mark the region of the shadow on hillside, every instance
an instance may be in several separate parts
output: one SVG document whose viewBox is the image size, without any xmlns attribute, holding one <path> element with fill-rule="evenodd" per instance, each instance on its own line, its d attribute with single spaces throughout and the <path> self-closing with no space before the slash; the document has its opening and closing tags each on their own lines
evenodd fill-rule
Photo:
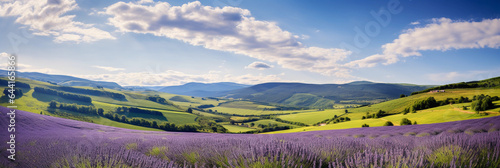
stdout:
<svg viewBox="0 0 500 168">
<path fill-rule="evenodd" d="M 48 107 L 48 103 L 52 101 L 53 100 L 62 103 L 72 104 L 85 105 L 92 105 L 94 104 L 90 103 L 79 101 L 70 100 L 62 98 L 57 96 L 40 93 L 34 92 L 31 96 L 39 101 L 46 102 Z"/>
<path fill-rule="evenodd" d="M 128 118 L 138 118 L 151 119 L 155 119 L 163 121 L 168 121 L 168 119 L 164 116 L 155 115 L 145 114 L 141 114 L 126 112 L 122 112 L 120 113 L 116 113 L 120 115 L 124 115 Z"/>
</svg>

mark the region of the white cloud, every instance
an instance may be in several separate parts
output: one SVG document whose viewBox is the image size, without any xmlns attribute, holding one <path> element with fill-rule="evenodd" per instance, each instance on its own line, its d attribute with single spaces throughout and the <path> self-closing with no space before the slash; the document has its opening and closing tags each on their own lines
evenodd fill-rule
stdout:
<svg viewBox="0 0 500 168">
<path fill-rule="evenodd" d="M 257 62 L 254 62 L 245 67 L 245 68 L 250 69 L 255 69 L 262 70 L 271 68 L 274 66 L 264 63 L 265 62 L 261 62 L 255 61 Z"/>
<path fill-rule="evenodd" d="M 181 72 L 172 70 L 168 70 L 163 72 L 157 73 L 139 72 L 110 74 L 90 75 L 81 75 L 77 76 L 80 77 L 92 80 L 107 81 L 115 82 L 121 85 L 126 86 L 164 86 L 179 85 L 190 82 L 200 82 L 204 83 L 223 82 L 234 82 L 246 84 L 253 84 L 269 82 L 273 82 L 282 81 L 277 75 L 253 75 L 249 74 L 238 76 L 228 75 L 224 75 L 219 71 L 210 71 L 205 74 L 188 74 Z"/>
<path fill-rule="evenodd" d="M 145 4 L 154 3 L 154 1 L 152 0 L 140 0 L 136 3 L 141 4 Z"/>
<path fill-rule="evenodd" d="M 119 2 L 107 7 L 105 13 L 111 16 L 108 22 L 118 28 L 122 32 L 129 32 L 149 34 L 180 40 L 195 46 L 202 46 L 208 49 L 231 52 L 252 57 L 264 61 L 275 62 L 285 68 L 296 70 L 302 70 L 320 73 L 330 75 L 335 73 L 335 69 L 340 65 L 336 63 L 342 60 L 352 53 L 344 49 L 330 48 L 308 47 L 297 41 L 301 38 L 306 38 L 306 36 L 297 36 L 287 31 L 281 29 L 276 23 L 267 21 L 260 21 L 251 16 L 250 11 L 244 9 L 233 7 L 225 7 L 221 8 L 217 7 L 203 6 L 200 2 L 196 1 L 180 6 L 172 6 L 168 3 L 164 2 L 158 2 L 146 5 L 132 2 L 127 3 L 123 2 Z"/>
<path fill-rule="evenodd" d="M 410 25 L 419 25 L 421 23 L 418 21 L 414 21 L 416 22 L 411 22 Z"/>
<path fill-rule="evenodd" d="M 446 51 L 456 49 L 468 49 L 491 48 L 500 48 L 500 19 L 485 19 L 479 22 L 469 21 L 453 21 L 447 18 L 441 18 L 439 19 L 433 19 L 432 23 L 428 24 L 423 27 L 419 27 L 407 30 L 391 43 L 386 44 L 382 46 L 383 54 L 376 54 L 360 60 L 353 61 L 347 64 L 348 67 L 372 67 L 378 64 L 392 64 L 398 62 L 400 57 L 421 56 L 420 51 Z"/>
<path fill-rule="evenodd" d="M 122 71 L 126 69 L 122 68 L 118 68 L 105 66 L 99 66 L 95 65 L 97 66 L 91 66 L 93 67 L 101 69 L 108 71 L 112 71 L 110 72 L 117 71 Z"/>
<path fill-rule="evenodd" d="M 2 69 L 6 70 L 9 65 L 9 61 L 10 62 L 12 61 L 9 59 L 11 56 L 10 54 L 3 52 L 1 53 L 0 54 L 0 63 L 2 63 L 2 66 L 1 64 L 0 69 Z M 15 60 L 16 65 L 15 63 L 16 70 L 21 71 L 31 68 L 31 65 L 23 64 L 19 63 L 16 61 Z"/>
<path fill-rule="evenodd" d="M 40 0 L 8 0 L 0 2 L 0 17 L 17 17 L 15 22 L 29 27 L 33 34 L 41 36 L 53 36 L 55 42 L 63 42 L 67 41 L 82 42 L 91 42 L 106 39 L 115 39 L 110 33 L 96 28 L 91 24 L 87 24 L 80 22 L 74 21 L 75 15 L 68 15 L 65 14 L 78 8 L 78 6 L 74 0 L 50 0 L 46 1 Z"/>
</svg>

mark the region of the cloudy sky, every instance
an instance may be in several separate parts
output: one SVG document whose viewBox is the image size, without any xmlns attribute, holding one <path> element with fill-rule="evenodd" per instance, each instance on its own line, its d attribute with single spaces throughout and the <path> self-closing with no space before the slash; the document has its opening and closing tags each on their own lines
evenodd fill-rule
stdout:
<svg viewBox="0 0 500 168">
<path fill-rule="evenodd" d="M 0 61 L 6 62 L 8 54 L 17 54 L 20 71 L 70 75 L 95 80 L 112 81 L 124 85 L 177 85 L 189 82 L 233 82 L 249 84 L 268 82 L 341 83 L 362 80 L 380 82 L 426 84 L 442 84 L 483 79 L 500 76 L 500 1 L 435 1 L 429 0 L 333 1 L 250 0 L 164 1 L 143 0 L 135 1 L 65 0 L 0 0 Z"/>
</svg>

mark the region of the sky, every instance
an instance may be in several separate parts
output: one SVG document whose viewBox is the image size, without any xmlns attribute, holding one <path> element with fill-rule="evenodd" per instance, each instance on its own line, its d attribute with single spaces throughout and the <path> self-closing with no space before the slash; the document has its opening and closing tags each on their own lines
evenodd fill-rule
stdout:
<svg viewBox="0 0 500 168">
<path fill-rule="evenodd" d="M 255 0 L 157 1 L 149 0 L 127 1 L 71 0 L 0 0 L 0 61 L 6 64 L 9 54 L 17 55 L 18 71 L 68 75 L 94 80 L 115 82 L 124 86 L 163 86 L 178 85 L 190 82 L 212 83 L 217 82 L 233 82 L 245 84 L 255 84 L 269 82 L 344 83 L 363 80 L 377 82 L 434 85 L 485 79 L 500 76 L 500 1 L 492 0 L 465 1 L 397 0 L 363 1 L 359 0 L 341 1 Z"/>
</svg>

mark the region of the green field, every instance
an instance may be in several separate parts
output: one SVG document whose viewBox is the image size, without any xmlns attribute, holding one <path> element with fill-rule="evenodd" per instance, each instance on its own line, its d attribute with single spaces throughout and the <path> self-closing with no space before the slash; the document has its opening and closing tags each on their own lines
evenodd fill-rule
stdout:
<svg viewBox="0 0 500 168">
<path fill-rule="evenodd" d="M 345 113 L 344 109 L 327 109 L 323 111 L 311 112 L 294 114 L 286 115 L 282 115 L 278 117 L 284 120 L 290 121 L 299 122 L 306 124 L 311 125 L 324 120 L 324 119 L 328 119 L 332 118 L 336 115 L 339 116 Z"/>
<path fill-rule="evenodd" d="M 255 129 L 242 126 L 233 125 L 227 124 L 223 124 L 224 128 L 228 129 L 229 132 L 237 133 L 242 132 L 250 131 L 255 130 Z"/>
<path fill-rule="evenodd" d="M 253 127 L 256 127 L 260 124 L 264 125 L 273 124 L 277 124 L 279 126 L 287 126 L 294 127 L 298 127 L 300 126 L 285 123 L 274 121 L 276 120 L 267 119 L 264 119 L 260 120 L 251 122 L 247 122 L 247 124 L 253 123 L 256 125 Z"/>
<path fill-rule="evenodd" d="M 418 125 L 419 124 L 428 124 L 446 122 L 465 120 L 482 118 L 496 116 L 500 115 L 499 108 L 487 111 L 495 112 L 487 115 L 481 115 L 469 110 L 464 110 L 458 109 L 455 107 L 469 106 L 471 103 L 460 103 L 462 104 L 450 105 L 446 105 L 442 106 L 419 111 L 416 113 L 409 113 L 405 115 L 401 114 L 392 115 L 380 118 L 374 119 L 363 119 L 365 120 L 358 119 L 347 122 L 345 122 L 334 124 L 329 124 L 325 126 L 312 126 L 280 131 L 272 132 L 273 133 L 285 133 L 298 132 L 309 131 L 328 130 L 341 129 L 356 128 L 360 128 L 362 124 L 367 124 L 371 127 L 376 127 L 383 126 L 387 121 L 391 121 L 394 125 L 398 126 L 400 122 L 403 118 L 407 118 L 412 121 L 416 121 Z M 498 108 L 500 105 L 500 101 L 496 101 L 495 104 Z"/>
<path fill-rule="evenodd" d="M 17 80 L 21 82 L 30 84 L 31 88 L 29 90 L 22 88 L 24 94 L 22 97 L 15 99 L 17 105 L 19 110 L 27 111 L 35 113 L 42 113 L 46 115 L 51 115 L 58 116 L 55 114 L 50 113 L 47 109 L 49 102 L 53 100 L 63 103 L 85 105 L 90 105 L 99 108 L 103 108 L 106 113 L 114 110 L 118 107 L 124 106 L 133 107 L 138 107 L 144 109 L 162 112 L 164 116 L 167 120 L 159 118 L 153 118 L 153 116 L 144 114 L 144 115 L 127 116 L 127 117 L 142 118 L 152 121 L 156 121 L 159 123 L 168 122 L 176 124 L 193 124 L 198 115 L 186 113 L 184 108 L 177 106 L 164 105 L 144 99 L 148 96 L 147 95 L 126 91 L 121 92 L 108 89 L 103 89 L 106 91 L 118 93 L 123 93 L 128 101 L 121 101 L 106 97 L 87 95 L 92 98 L 92 103 L 85 103 L 78 101 L 65 99 L 54 95 L 50 95 L 39 93 L 34 94 L 34 87 L 57 88 L 58 86 L 43 82 L 19 78 Z M 91 121 L 97 124 L 133 129 L 144 130 L 156 130 L 158 129 L 147 128 L 114 121 L 98 116 L 89 116 L 77 113 L 66 111 L 68 115 L 63 118 L 75 119 L 85 121 Z M 0 105 L 5 106 L 9 106 L 8 99 L 5 95 L 0 98 Z M 91 87 L 77 87 L 79 88 L 94 89 Z"/>
</svg>

